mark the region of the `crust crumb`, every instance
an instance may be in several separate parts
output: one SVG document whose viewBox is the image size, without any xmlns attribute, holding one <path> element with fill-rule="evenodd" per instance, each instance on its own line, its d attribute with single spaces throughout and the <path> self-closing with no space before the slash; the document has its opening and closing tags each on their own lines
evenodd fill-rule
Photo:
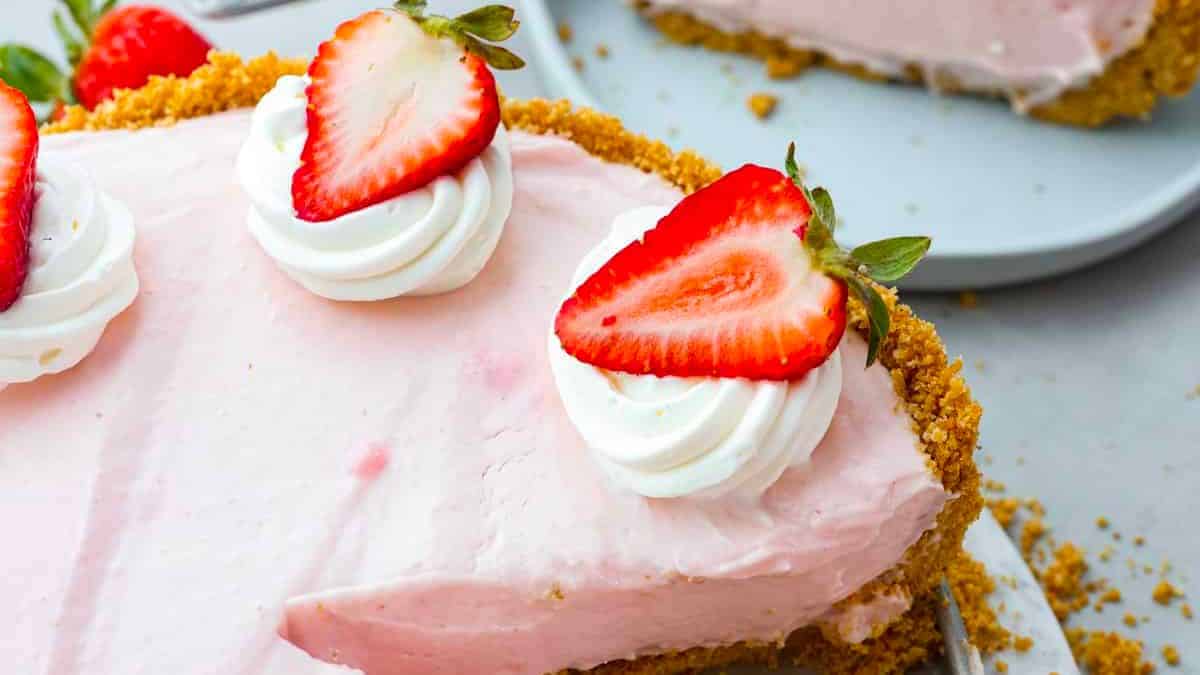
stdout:
<svg viewBox="0 0 1200 675">
<path fill-rule="evenodd" d="M 747 106 L 752 113 L 760 120 L 764 120 L 770 117 L 776 110 L 779 100 L 777 96 L 767 93 L 755 93 L 750 95 L 747 101 Z"/>
<path fill-rule="evenodd" d="M 1168 644 L 1162 648 L 1162 655 L 1164 660 L 1168 665 L 1173 667 L 1177 666 L 1182 662 L 1178 651 L 1176 647 Z"/>
<path fill-rule="evenodd" d="M 1153 600 L 1159 605 L 1168 606 L 1177 598 L 1182 598 L 1184 594 L 1166 580 L 1162 580 L 1154 589 L 1152 595 Z"/>
<path fill-rule="evenodd" d="M 1146 675 L 1153 672 L 1154 664 L 1143 660 L 1143 646 L 1141 642 L 1123 637 L 1115 633 L 1098 631 L 1090 632 L 1077 628 L 1066 629 L 1066 636 L 1076 659 L 1090 675 Z"/>
</svg>

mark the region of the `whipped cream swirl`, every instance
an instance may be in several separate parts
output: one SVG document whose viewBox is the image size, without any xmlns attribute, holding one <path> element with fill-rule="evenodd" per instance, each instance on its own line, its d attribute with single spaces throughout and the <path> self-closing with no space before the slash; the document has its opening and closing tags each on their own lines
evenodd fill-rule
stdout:
<svg viewBox="0 0 1200 675">
<path fill-rule="evenodd" d="M 492 144 L 455 176 L 443 176 L 422 188 L 326 222 L 310 222 L 298 218 L 293 207 L 291 184 L 307 139 L 306 98 L 307 77 L 284 76 L 260 102 L 253 115 L 251 131 L 236 163 L 240 182 L 253 202 L 247 224 L 259 243 L 290 277 L 317 295 L 338 301 L 375 301 L 406 295 L 427 295 L 450 291 L 466 285 L 478 275 L 497 247 L 512 205 L 513 187 L 510 146 L 502 124 Z"/>
<path fill-rule="evenodd" d="M 659 498 L 695 497 L 714 498 L 730 495 L 751 499 L 760 497 L 789 467 L 806 463 L 831 424 L 842 386 L 841 350 L 800 380 L 789 382 L 758 381 L 736 378 L 682 378 L 612 372 L 581 362 L 565 352 L 552 330 L 550 337 L 550 360 L 556 383 L 568 415 L 601 465 L 616 483 L 644 496 Z M 669 210 L 651 206 L 630 211 L 616 217 L 610 235 L 586 256 L 575 273 L 572 288 L 577 287 L 614 255 L 655 225 Z"/>
<path fill-rule="evenodd" d="M 132 304 L 140 288 L 133 261 L 135 231 L 131 213 L 121 204 L 101 192 L 84 169 L 43 159 L 39 163 L 36 188 L 37 194 L 31 230 L 30 265 L 20 299 L 8 310 L 0 314 L 0 385 L 28 382 L 44 375 L 59 373 L 77 365 L 95 348 L 109 322 Z"/>
</svg>

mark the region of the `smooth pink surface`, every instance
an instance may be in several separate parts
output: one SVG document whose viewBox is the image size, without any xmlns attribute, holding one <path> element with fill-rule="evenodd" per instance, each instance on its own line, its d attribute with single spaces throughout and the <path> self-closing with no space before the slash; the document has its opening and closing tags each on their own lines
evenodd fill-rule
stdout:
<svg viewBox="0 0 1200 675">
<path fill-rule="evenodd" d="M 862 342 L 847 343 L 846 390 L 832 429 L 807 470 L 790 470 L 760 504 L 648 501 L 606 485 L 561 409 L 545 354 L 550 321 L 575 266 L 620 210 L 678 198 L 658 179 L 592 159 L 568 142 L 513 133 L 516 191 L 513 215 L 496 255 L 475 283 L 451 295 L 362 305 L 324 301 L 289 281 L 254 243 L 243 224 L 248 202 L 233 181 L 232 160 L 247 130 L 248 114 L 233 113 L 156 130 L 47 138 L 45 148 L 86 164 L 104 187 L 131 207 L 140 228 L 136 259 L 144 290 L 134 306 L 114 322 L 95 353 L 74 371 L 0 391 L 0 528 L 10 545 L 0 560 L 1 661 L 18 673 L 302 675 L 348 671 L 321 664 L 279 638 L 278 632 L 321 659 L 354 665 L 374 675 L 445 673 L 540 673 L 677 647 L 777 636 L 825 614 L 834 603 L 894 564 L 945 504 L 946 494 L 930 476 L 883 370 L 861 371 Z"/>
</svg>

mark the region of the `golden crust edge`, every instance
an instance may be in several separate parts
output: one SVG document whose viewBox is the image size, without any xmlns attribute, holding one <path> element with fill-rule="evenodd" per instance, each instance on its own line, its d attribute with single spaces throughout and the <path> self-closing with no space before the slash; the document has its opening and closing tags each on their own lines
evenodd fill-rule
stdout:
<svg viewBox="0 0 1200 675">
<path fill-rule="evenodd" d="M 1146 119 L 1164 97 L 1178 97 L 1187 94 L 1194 85 L 1200 72 L 1200 0 L 1157 0 L 1151 27 L 1141 43 L 1109 64 L 1106 70 L 1083 87 L 1065 92 L 1053 101 L 1033 108 L 1028 114 L 1044 121 L 1084 127 L 1099 127 L 1120 119 Z M 648 18 L 671 41 L 686 45 L 701 45 L 712 50 L 745 54 L 766 62 L 770 74 L 782 77 L 795 75 L 812 66 L 822 66 L 872 81 L 884 81 L 888 78 L 861 65 L 839 61 L 817 51 L 793 48 L 781 40 L 752 31 L 743 33 L 726 33 L 683 12 L 669 11 Z M 956 93 L 996 94 L 969 91 L 954 82 L 938 82 L 940 90 Z M 920 69 L 912 68 L 907 74 L 908 79 L 918 82 L 924 80 Z"/>
<path fill-rule="evenodd" d="M 925 533 L 898 565 L 840 604 L 844 606 L 866 601 L 883 592 L 900 589 L 917 599 L 914 608 L 927 603 L 930 589 L 960 555 L 963 535 L 982 509 L 979 474 L 973 459 L 981 410 L 961 378 L 961 361 L 950 362 L 932 324 L 921 320 L 888 289 L 884 295 L 892 314 L 892 328 L 879 357 L 891 373 L 896 391 L 907 407 L 931 469 L 953 497 L 938 517 L 936 527 Z M 253 105 L 273 87 L 278 77 L 305 73 L 307 62 L 269 54 L 245 62 L 235 54 L 213 52 L 208 63 L 186 78 L 155 77 L 142 89 L 122 91 L 90 113 L 79 107 L 70 108 L 63 119 L 43 128 L 43 133 L 148 128 Z M 651 172 L 689 193 L 721 177 L 721 169 L 691 151 L 676 153 L 663 143 L 627 131 L 617 118 L 559 101 L 508 99 L 502 106 L 506 125 L 531 132 L 564 136 L 598 158 Z M 739 645 L 699 649 L 600 666 L 594 673 L 632 675 L 664 675 L 737 662 L 769 662 L 783 653 L 781 645 Z M 860 662 L 891 635 L 912 633 L 919 617 L 905 615 L 883 634 L 859 646 L 828 641 L 816 628 L 801 629 L 792 635 L 787 649 L 806 662 L 831 667 L 836 663 Z M 866 328 L 863 309 L 852 302 L 850 324 L 862 333 Z M 913 644 L 906 653 L 924 653 L 930 646 Z"/>
</svg>

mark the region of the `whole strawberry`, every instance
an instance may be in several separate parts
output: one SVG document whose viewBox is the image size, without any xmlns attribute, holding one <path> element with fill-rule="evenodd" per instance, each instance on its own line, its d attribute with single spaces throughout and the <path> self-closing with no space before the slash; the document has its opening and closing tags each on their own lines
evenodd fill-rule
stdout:
<svg viewBox="0 0 1200 675">
<path fill-rule="evenodd" d="M 0 79 L 24 92 L 31 101 L 57 104 L 78 102 L 90 109 L 110 98 L 116 89 L 141 87 L 154 75 L 186 76 L 205 63 L 212 44 L 179 17 L 161 8 L 147 5 L 116 6 L 116 0 L 61 0 L 64 9 L 56 10 L 53 16 L 54 27 L 63 42 L 72 70 L 70 77 L 49 59 L 28 47 L 14 44 L 0 46 Z"/>
</svg>

